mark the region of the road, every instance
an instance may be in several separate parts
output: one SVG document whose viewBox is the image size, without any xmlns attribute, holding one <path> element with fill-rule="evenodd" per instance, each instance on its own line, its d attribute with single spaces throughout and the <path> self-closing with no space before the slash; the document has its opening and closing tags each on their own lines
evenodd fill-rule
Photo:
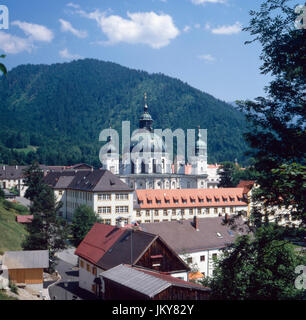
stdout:
<svg viewBox="0 0 306 320">
<path fill-rule="evenodd" d="M 56 264 L 55 268 L 61 276 L 61 280 L 55 284 L 49 287 L 49 293 L 51 300 L 97 300 L 96 296 L 89 292 L 83 289 L 79 288 L 78 283 L 78 269 L 75 263 L 69 263 L 71 262 L 75 262 L 75 257 L 70 253 L 75 250 L 69 249 L 57 255 L 63 259 L 57 258 Z M 67 260 L 65 261 L 61 259 Z"/>
</svg>

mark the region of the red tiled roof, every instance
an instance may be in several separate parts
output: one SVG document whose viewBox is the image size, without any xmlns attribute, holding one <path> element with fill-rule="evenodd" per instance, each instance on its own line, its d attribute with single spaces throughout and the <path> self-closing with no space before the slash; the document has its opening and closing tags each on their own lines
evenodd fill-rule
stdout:
<svg viewBox="0 0 306 320">
<path fill-rule="evenodd" d="M 139 203 L 140 209 L 169 208 L 199 207 L 231 206 L 245 206 L 246 202 L 243 200 L 244 188 L 211 188 L 209 189 L 140 189 L 136 190 L 137 197 L 139 200 L 144 198 L 151 199 L 152 203 L 142 202 L 144 203 Z M 230 197 L 231 201 L 227 201 Z M 160 201 L 157 203 L 156 199 Z"/>
<path fill-rule="evenodd" d="M 19 215 L 16 217 L 16 221 L 19 223 L 31 223 L 33 219 L 33 215 Z"/>
<path fill-rule="evenodd" d="M 253 186 L 255 182 L 256 181 L 249 180 L 251 181 L 244 180 L 240 180 L 239 185 L 238 183 L 237 188 L 243 188 L 247 186 Z"/>
<path fill-rule="evenodd" d="M 221 165 L 215 164 L 208 164 L 207 167 L 208 168 L 212 169 L 213 168 L 217 169 L 221 167 Z"/>
<path fill-rule="evenodd" d="M 95 224 L 77 248 L 75 254 L 95 264 L 100 260 L 103 256 L 112 246 L 124 232 L 126 229 L 99 223 L 95 223 Z"/>
</svg>

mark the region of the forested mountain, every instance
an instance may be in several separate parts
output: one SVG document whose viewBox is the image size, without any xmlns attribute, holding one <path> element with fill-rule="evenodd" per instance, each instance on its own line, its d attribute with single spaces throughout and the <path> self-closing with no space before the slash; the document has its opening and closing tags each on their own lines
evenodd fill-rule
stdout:
<svg viewBox="0 0 306 320">
<path fill-rule="evenodd" d="M 41 163 L 52 165 L 84 162 L 100 166 L 98 154 L 103 142 L 98 141 L 100 131 L 108 127 L 110 122 L 113 129 L 121 130 L 121 121 L 131 120 L 131 131 L 137 128 L 140 115 L 144 106 L 143 95 L 147 93 L 149 110 L 154 120 L 154 128 L 189 129 L 199 126 L 208 129 L 208 162 L 233 161 L 236 157 L 240 162 L 245 160 L 246 145 L 242 137 L 246 124 L 244 116 L 232 106 L 196 89 L 181 81 L 161 74 L 152 74 L 127 68 L 114 63 L 90 59 L 85 59 L 67 63 L 48 65 L 21 65 L 8 72 L 7 76 L 0 79 L 0 163 L 29 163 L 36 158 Z"/>
</svg>

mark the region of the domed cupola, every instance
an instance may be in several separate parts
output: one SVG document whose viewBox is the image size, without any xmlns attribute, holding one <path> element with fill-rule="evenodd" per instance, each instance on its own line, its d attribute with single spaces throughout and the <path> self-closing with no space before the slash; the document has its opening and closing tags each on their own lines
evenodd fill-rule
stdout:
<svg viewBox="0 0 306 320">
<path fill-rule="evenodd" d="M 151 132 L 153 131 L 152 124 L 153 124 L 153 120 L 151 116 L 148 112 L 147 100 L 147 96 L 145 92 L 144 97 L 145 103 L 144 108 L 144 112 L 141 116 L 139 120 L 139 128 L 141 129 L 145 129 Z"/>
<path fill-rule="evenodd" d="M 204 155 L 204 150 L 206 149 L 206 145 L 202 138 L 201 139 L 200 126 L 198 126 L 198 131 L 199 129 L 198 136 L 198 140 L 196 142 L 196 147 L 195 154 L 196 156 L 203 155 Z"/>
</svg>

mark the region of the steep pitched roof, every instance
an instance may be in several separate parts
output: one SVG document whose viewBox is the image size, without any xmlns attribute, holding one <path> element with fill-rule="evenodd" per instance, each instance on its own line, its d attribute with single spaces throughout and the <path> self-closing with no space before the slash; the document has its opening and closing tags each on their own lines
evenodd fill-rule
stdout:
<svg viewBox="0 0 306 320">
<path fill-rule="evenodd" d="M 65 170 L 61 172 L 51 172 L 47 174 L 44 178 L 45 183 L 46 183 L 54 188 L 82 190 L 83 191 L 91 191 L 98 192 L 109 191 L 107 192 L 116 191 L 125 191 L 130 192 L 134 190 L 121 180 L 117 176 L 106 170 L 85 170 Z"/>
<path fill-rule="evenodd" d="M 140 257 L 146 249 L 157 237 L 156 235 L 149 234 L 145 232 L 124 228 L 119 228 L 115 226 L 105 225 L 107 224 L 96 223 L 76 249 L 75 254 L 87 260 L 104 269 L 109 269 L 121 263 L 135 263 Z"/>
<path fill-rule="evenodd" d="M 98 223 L 96 223 L 76 249 L 75 254 L 87 260 L 105 270 L 109 269 L 115 266 L 123 263 L 126 264 L 137 264 L 140 259 L 153 242 L 158 239 L 166 246 L 173 255 L 175 255 L 182 265 L 188 268 L 188 266 L 177 256 L 175 251 L 162 239 L 157 235 L 140 230 L 135 230 L 123 227 L 124 228 Z"/>
<path fill-rule="evenodd" d="M 27 167 L 25 166 L 0 166 L 0 180 L 17 180 L 22 178 L 23 176 L 23 170 Z"/>
<path fill-rule="evenodd" d="M 238 224 L 240 227 L 235 231 L 231 230 L 228 225 L 223 225 L 223 217 L 216 217 L 212 218 L 206 218 L 198 219 L 198 232 L 195 228 L 192 220 L 168 221 L 156 223 L 148 223 L 140 224 L 140 229 L 160 236 L 179 254 L 187 252 L 195 252 L 203 250 L 223 248 L 234 242 L 235 239 L 238 235 L 246 232 L 246 228 L 243 224 L 242 218 L 238 220 Z"/>
<path fill-rule="evenodd" d="M 99 261 L 103 256 L 112 246 L 117 240 L 124 232 L 125 230 L 117 227 L 99 223 L 95 223 L 91 230 L 87 234 L 83 240 L 77 248 L 75 254 L 97 265 Z"/>
</svg>

